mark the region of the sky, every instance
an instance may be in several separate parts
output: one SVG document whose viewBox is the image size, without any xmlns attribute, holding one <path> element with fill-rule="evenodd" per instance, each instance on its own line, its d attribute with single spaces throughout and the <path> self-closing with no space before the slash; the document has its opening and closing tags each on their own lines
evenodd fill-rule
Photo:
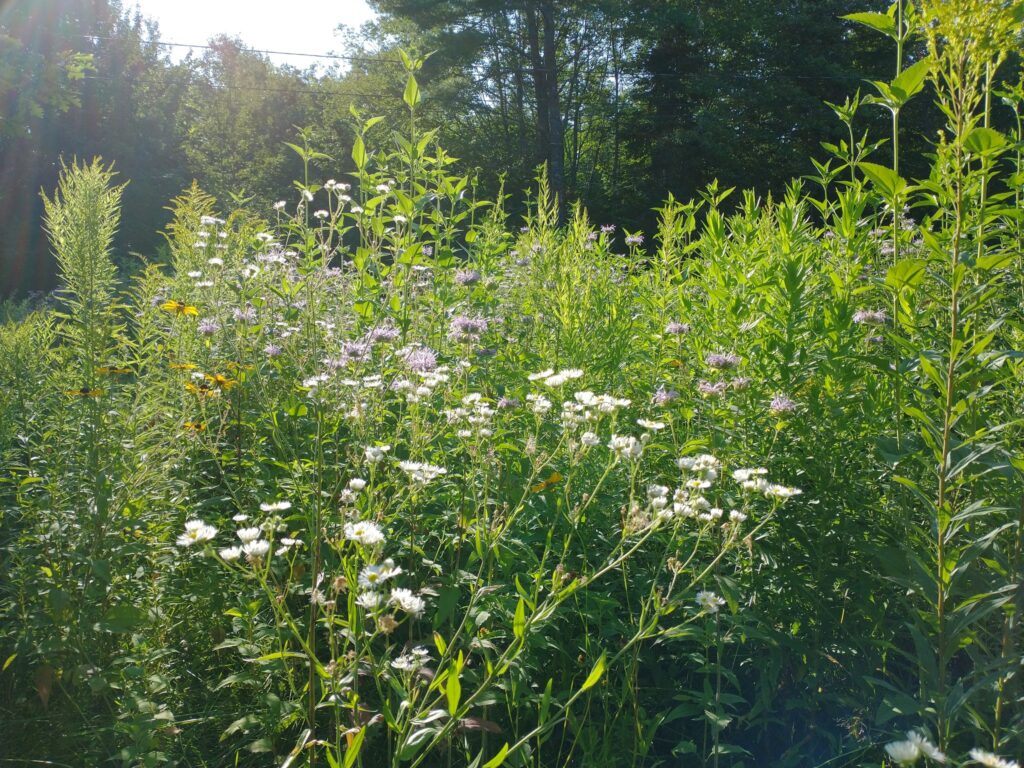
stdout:
<svg viewBox="0 0 1024 768">
<path fill-rule="evenodd" d="M 335 34 L 336 27 L 340 24 L 357 27 L 375 16 L 364 0 L 125 0 L 124 7 L 138 6 L 143 14 L 160 22 L 160 41 L 177 43 L 204 44 L 212 37 L 221 33 L 239 37 L 251 48 L 317 54 L 334 52 L 344 53 L 341 41 Z M 314 58 L 280 55 L 270 55 L 276 64 L 290 64 L 303 69 L 318 61 Z M 186 48 L 170 48 L 173 59 L 179 59 L 187 53 Z"/>
</svg>

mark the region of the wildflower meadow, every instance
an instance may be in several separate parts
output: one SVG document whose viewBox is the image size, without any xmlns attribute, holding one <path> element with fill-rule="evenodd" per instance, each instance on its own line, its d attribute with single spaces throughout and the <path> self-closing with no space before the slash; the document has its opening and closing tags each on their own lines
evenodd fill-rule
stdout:
<svg viewBox="0 0 1024 768">
<path fill-rule="evenodd" d="M 998 86 L 995 74 L 1018 66 L 1022 5 L 991 0 L 923 0 L 850 18 L 900 45 L 920 34 L 928 51 L 835 108 L 850 140 L 825 146 L 810 175 L 774 198 L 712 184 L 692 201 L 666 200 L 655 232 L 632 232 L 556 198 L 541 167 L 524 218 L 506 214 L 506 192 L 487 200 L 419 117 L 421 58 L 403 53 L 405 119 L 396 124 L 353 110 L 356 137 L 349 158 L 328 157 L 302 129 L 290 145 L 305 171 L 271 208 L 214 198 L 195 185 L 171 201 L 166 254 L 126 276 L 111 258 L 124 187 L 109 159 L 66 159 L 58 186 L 44 192 L 45 225 L 62 283 L 50 301 L 5 304 L 0 342 L 0 765 L 533 768 L 968 765 L 1013 768 L 1023 756 L 1024 460 L 1022 442 L 1024 259 L 1024 88 Z M 899 113 L 910 100 L 933 99 L 944 117 L 923 179 L 901 176 Z M 893 118 L 890 136 L 862 135 L 860 112 L 880 108 Z"/>
</svg>

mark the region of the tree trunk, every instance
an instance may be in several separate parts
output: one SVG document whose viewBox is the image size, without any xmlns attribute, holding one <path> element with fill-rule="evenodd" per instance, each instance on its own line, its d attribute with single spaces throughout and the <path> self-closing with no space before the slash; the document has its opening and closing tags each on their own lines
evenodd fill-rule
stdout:
<svg viewBox="0 0 1024 768">
<path fill-rule="evenodd" d="M 544 51 L 543 62 L 545 71 L 544 90 L 545 111 L 548 119 L 548 167 L 552 194 L 556 196 L 560 223 L 564 220 L 565 200 L 564 147 L 564 125 L 561 114 L 557 67 L 557 48 L 555 40 L 554 0 L 542 0 L 541 11 L 544 29 Z"/>
</svg>

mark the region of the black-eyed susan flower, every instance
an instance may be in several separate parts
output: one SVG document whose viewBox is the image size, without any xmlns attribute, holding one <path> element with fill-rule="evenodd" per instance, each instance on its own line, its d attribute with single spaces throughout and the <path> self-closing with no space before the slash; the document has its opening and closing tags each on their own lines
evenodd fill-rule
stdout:
<svg viewBox="0 0 1024 768">
<path fill-rule="evenodd" d="M 100 388 L 83 387 L 78 389 L 64 390 L 65 395 L 80 397 L 98 397 L 104 395 L 104 390 Z"/>
<path fill-rule="evenodd" d="M 169 300 L 160 305 L 161 310 L 180 316 L 189 316 L 198 317 L 199 312 L 197 307 L 174 300 Z"/>
</svg>

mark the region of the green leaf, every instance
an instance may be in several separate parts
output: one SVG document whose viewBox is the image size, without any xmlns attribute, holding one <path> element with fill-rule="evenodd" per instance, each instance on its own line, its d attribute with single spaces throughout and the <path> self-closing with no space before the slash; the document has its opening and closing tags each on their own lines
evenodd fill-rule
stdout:
<svg viewBox="0 0 1024 768">
<path fill-rule="evenodd" d="M 907 185 L 905 180 L 888 167 L 868 162 L 862 162 L 857 165 L 882 193 L 885 198 L 891 201 L 904 191 Z"/>
<path fill-rule="evenodd" d="M 900 106 L 922 90 L 930 65 L 930 60 L 924 59 L 903 70 L 900 75 L 893 80 L 890 85 L 893 92 L 900 97 Z"/>
<path fill-rule="evenodd" d="M 17 657 L 18 653 L 14 653 L 6 659 L 0 671 L 6 671 L 14 661 Z"/>
<path fill-rule="evenodd" d="M 449 669 L 446 684 L 446 694 L 449 714 L 453 717 L 456 715 L 461 698 L 462 689 L 459 677 L 463 660 L 461 651 L 460 651 L 458 663 L 453 664 Z"/>
<path fill-rule="evenodd" d="M 859 12 L 844 15 L 841 18 L 859 23 L 882 33 L 895 40 L 897 36 L 896 20 L 886 14 L 869 12 Z"/>
<path fill-rule="evenodd" d="M 506 742 L 495 756 L 485 764 L 482 768 L 497 768 L 503 764 L 509 752 L 509 746 Z"/>
<path fill-rule="evenodd" d="M 361 136 L 356 136 L 353 146 L 352 153 L 352 158 L 358 170 L 363 170 L 367 161 L 367 156 L 364 142 Z"/>
<path fill-rule="evenodd" d="M 594 686 L 600 680 L 605 670 L 606 660 L 606 656 L 603 652 L 601 656 L 595 664 L 590 674 L 581 687 L 580 691 L 582 692 L 587 690 Z"/>
<path fill-rule="evenodd" d="M 517 639 L 522 639 L 525 631 L 526 620 L 525 615 L 525 603 L 522 597 L 519 598 L 516 609 L 513 624 L 514 637 Z"/>
<path fill-rule="evenodd" d="M 904 259 L 890 267 L 887 271 L 885 279 L 885 284 L 898 291 L 905 289 L 914 289 L 922 283 L 926 275 L 927 261 L 920 259 Z"/>
<path fill-rule="evenodd" d="M 973 154 L 980 155 L 988 154 L 998 150 L 1005 146 L 1006 140 L 1004 136 L 994 129 L 983 127 L 975 127 L 967 136 L 964 141 L 964 145 L 967 150 Z"/>
<path fill-rule="evenodd" d="M 367 729 L 363 726 L 353 738 L 344 755 L 343 768 L 350 768 L 355 763 L 361 748 Z"/>
<path fill-rule="evenodd" d="M 414 76 L 410 74 L 408 78 L 403 96 L 403 100 L 410 108 L 414 108 L 420 102 L 420 92 L 418 84 Z"/>
</svg>

